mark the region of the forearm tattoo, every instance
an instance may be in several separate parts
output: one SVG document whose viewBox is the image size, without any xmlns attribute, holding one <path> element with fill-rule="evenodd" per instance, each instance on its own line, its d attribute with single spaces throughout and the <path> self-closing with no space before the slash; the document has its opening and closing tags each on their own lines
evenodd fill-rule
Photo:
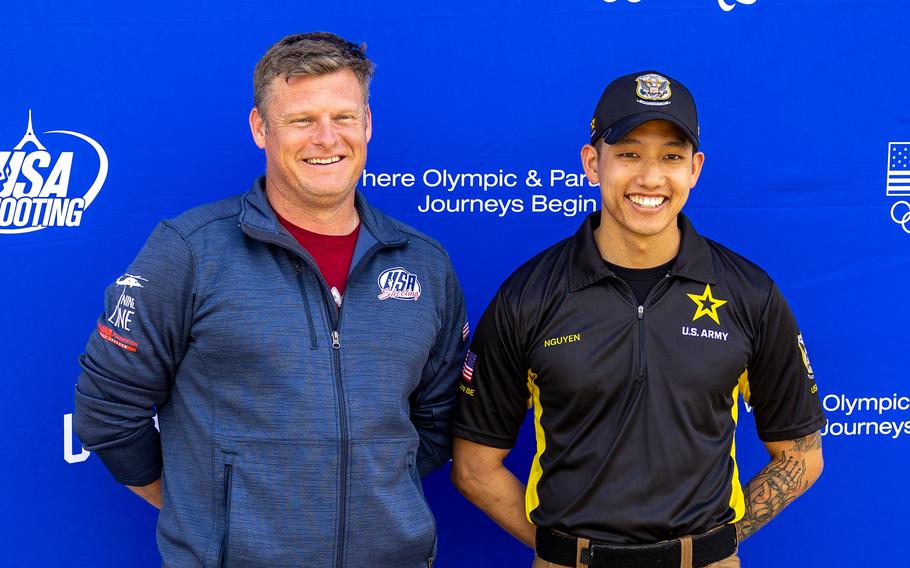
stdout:
<svg viewBox="0 0 910 568">
<path fill-rule="evenodd" d="M 741 542 L 763 526 L 807 489 L 815 479 L 806 479 L 807 461 L 807 454 L 822 447 L 819 431 L 807 436 L 794 440 L 789 448 L 781 452 L 780 458 L 773 460 L 766 466 L 749 482 L 744 491 L 745 501 L 745 514 L 737 524 L 737 534 Z"/>
</svg>

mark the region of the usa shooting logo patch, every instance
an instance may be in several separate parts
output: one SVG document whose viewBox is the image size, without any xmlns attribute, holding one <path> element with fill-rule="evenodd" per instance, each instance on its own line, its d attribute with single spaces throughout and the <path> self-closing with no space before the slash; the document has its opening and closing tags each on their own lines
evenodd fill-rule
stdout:
<svg viewBox="0 0 910 568">
<path fill-rule="evenodd" d="M 388 268 L 379 274 L 377 282 L 381 292 L 378 296 L 378 300 L 394 299 L 416 301 L 419 297 L 421 293 L 421 286 L 415 274 L 411 273 L 403 267 Z"/>
<path fill-rule="evenodd" d="M 83 214 L 98 194 L 108 174 L 108 157 L 101 145 L 85 134 L 67 130 L 47 130 L 43 134 L 50 135 L 51 151 L 37 138 L 32 125 L 32 114 L 29 110 L 26 132 L 18 143 L 10 150 L 0 149 L 0 234 L 28 233 L 50 227 L 79 227 Z M 75 195 L 71 195 L 71 180 L 74 186 L 82 188 Z M 86 143 L 96 155 L 86 151 Z"/>
</svg>

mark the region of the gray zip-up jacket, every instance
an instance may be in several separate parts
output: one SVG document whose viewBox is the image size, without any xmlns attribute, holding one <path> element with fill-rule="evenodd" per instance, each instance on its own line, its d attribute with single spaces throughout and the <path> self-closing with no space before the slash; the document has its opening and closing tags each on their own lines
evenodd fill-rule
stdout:
<svg viewBox="0 0 910 568">
<path fill-rule="evenodd" d="M 158 544 L 166 567 L 426 567 L 435 553 L 435 522 L 422 493 L 420 477 L 450 458 L 449 420 L 465 351 L 466 319 L 462 293 L 447 254 L 437 242 L 371 208 L 358 193 L 356 202 L 362 224 L 341 309 L 337 307 L 311 256 L 279 225 L 264 193 L 262 177 L 247 194 L 190 210 L 174 219 L 160 223 L 128 270 L 106 290 L 106 308 L 88 342 L 76 391 L 75 430 L 86 448 L 96 453 L 120 483 L 140 486 L 162 478 L 163 505 L 158 522 Z M 152 421 L 157 410 L 160 436 Z"/>
</svg>

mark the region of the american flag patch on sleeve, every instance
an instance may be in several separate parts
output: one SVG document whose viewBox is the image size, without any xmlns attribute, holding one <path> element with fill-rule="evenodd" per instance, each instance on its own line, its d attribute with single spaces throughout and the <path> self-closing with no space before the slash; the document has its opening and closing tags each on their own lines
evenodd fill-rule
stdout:
<svg viewBox="0 0 910 568">
<path fill-rule="evenodd" d="M 471 382 L 477 357 L 476 354 L 469 350 L 466 357 L 463 367 L 462 374 L 463 377 L 466 382 Z"/>
<path fill-rule="evenodd" d="M 467 339 L 470 333 L 470 329 L 469 322 L 466 321 L 463 327 L 462 332 L 463 341 L 467 341 Z"/>
</svg>

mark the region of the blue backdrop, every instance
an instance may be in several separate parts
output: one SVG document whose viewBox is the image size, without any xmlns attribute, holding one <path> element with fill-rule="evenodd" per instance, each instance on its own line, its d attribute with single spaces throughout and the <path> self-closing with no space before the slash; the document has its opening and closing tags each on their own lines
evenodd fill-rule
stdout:
<svg viewBox="0 0 910 568">
<path fill-rule="evenodd" d="M 907 383 L 910 257 L 910 189 L 908 180 L 910 19 L 905 3 L 895 0 L 529 0 L 432 3 L 354 0 L 290 2 L 87 3 L 37 1 L 4 5 L 0 46 L 4 75 L 0 88 L 0 315 L 3 403 L 0 427 L 5 439 L 0 458 L 0 553 L 3 566 L 151 567 L 160 565 L 154 539 L 155 510 L 112 481 L 97 458 L 85 453 L 67 428 L 79 355 L 102 307 L 102 289 L 121 274 L 157 221 L 195 205 L 244 191 L 265 164 L 248 131 L 253 66 L 270 44 L 288 33 L 325 29 L 367 44 L 377 67 L 372 99 L 374 127 L 367 172 L 414 174 L 414 187 L 382 187 L 369 176 L 362 187 L 368 198 L 390 214 L 438 238 L 448 247 L 465 288 L 472 325 L 499 284 L 524 259 L 575 230 L 598 197 L 597 189 L 577 181 L 592 108 L 609 78 L 653 67 L 685 81 L 698 101 L 706 166 L 686 208 L 699 230 L 759 263 L 778 281 L 801 325 L 830 422 L 824 433 L 826 470 L 817 485 L 741 548 L 745 566 L 910 566 L 900 525 L 906 510 L 910 393 Z M 531 555 L 455 493 L 445 469 L 424 479 L 440 532 L 439 568 L 528 565 Z M 767 459 L 747 416 L 736 435 L 742 478 L 747 480 Z M 524 211 L 440 212 L 466 198 L 521 201 Z M 516 174 L 516 187 L 475 187 L 442 173 Z M 533 438 L 526 432 L 507 462 L 520 478 L 527 477 Z M 41 172 L 42 192 L 14 189 L 13 182 Z M 17 148 L 27 131 L 29 115 L 44 156 L 33 143 Z M 533 169 L 542 185 L 525 182 Z"/>
</svg>

